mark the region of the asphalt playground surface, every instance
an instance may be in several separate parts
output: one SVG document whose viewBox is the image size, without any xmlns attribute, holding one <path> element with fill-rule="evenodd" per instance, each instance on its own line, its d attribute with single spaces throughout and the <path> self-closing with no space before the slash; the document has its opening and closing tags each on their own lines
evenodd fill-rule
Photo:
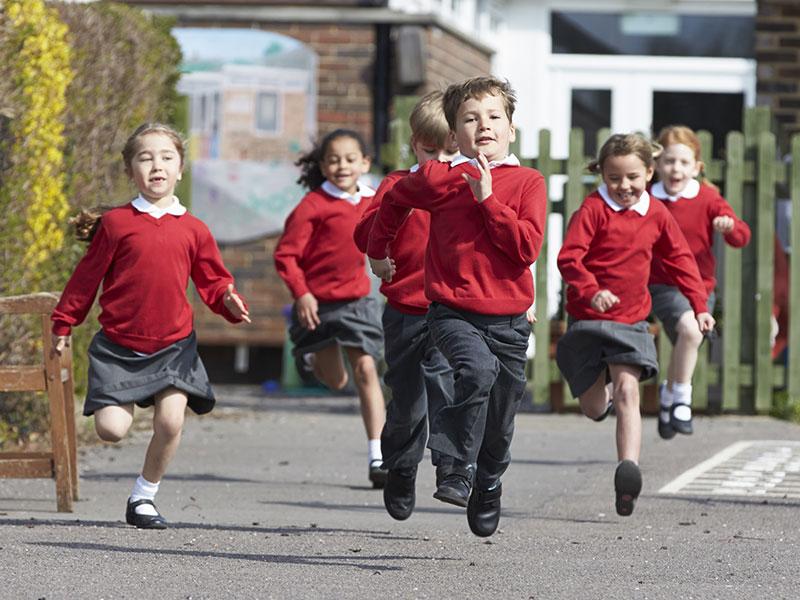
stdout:
<svg viewBox="0 0 800 600">
<path fill-rule="evenodd" d="M 53 481 L 0 479 L 0 599 L 233 598 L 473 598 L 570 599 L 595 598 L 800 599 L 800 427 L 765 417 L 697 417 L 694 435 L 661 441 L 653 418 L 645 418 L 641 464 L 645 486 L 632 517 L 618 517 L 613 508 L 614 418 L 598 424 L 578 415 L 520 413 L 512 447 L 513 461 L 504 479 L 503 514 L 498 532 L 487 540 L 470 534 L 464 510 L 433 500 L 434 474 L 427 455 L 417 478 L 417 509 L 408 521 L 396 522 L 384 512 L 381 492 L 372 489 L 367 479 L 366 444 L 355 397 L 265 397 L 258 388 L 217 387 L 218 407 L 209 416 L 188 418 L 182 444 L 156 499 L 157 505 L 172 526 L 164 531 L 135 530 L 124 523 L 125 502 L 141 465 L 150 433 L 139 430 L 119 444 L 83 446 L 79 458 L 81 498 L 73 513 L 56 513 Z"/>
</svg>

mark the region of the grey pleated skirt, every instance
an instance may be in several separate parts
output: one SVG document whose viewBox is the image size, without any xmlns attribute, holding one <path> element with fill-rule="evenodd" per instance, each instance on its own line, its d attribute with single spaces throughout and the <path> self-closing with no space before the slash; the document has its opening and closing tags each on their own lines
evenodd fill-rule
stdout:
<svg viewBox="0 0 800 600">
<path fill-rule="evenodd" d="M 156 393 L 171 387 L 187 393 L 189 406 L 196 414 L 208 413 L 214 408 L 215 398 L 203 364 L 197 352 L 197 345 L 195 333 L 152 354 L 142 356 L 127 348 L 114 343 L 101 330 L 94 337 L 89 348 L 88 388 L 83 413 L 87 417 L 103 407 L 124 405 L 134 403 L 141 407 L 154 405 Z"/>
<path fill-rule="evenodd" d="M 339 302 L 319 302 L 318 313 L 321 323 L 314 331 L 307 329 L 299 324 L 295 308 L 293 307 L 289 333 L 294 346 L 293 352 L 297 360 L 304 354 L 318 351 L 333 344 L 337 344 L 341 346 L 358 348 L 378 360 L 382 357 L 384 344 L 379 303 L 375 298 L 367 296 L 356 300 Z"/>
<path fill-rule="evenodd" d="M 558 366 L 568 383 L 573 396 L 577 397 L 587 391 L 607 369 L 609 364 L 627 364 L 641 367 L 640 381 L 654 377 L 658 372 L 657 355 L 653 337 L 649 332 L 649 325 L 645 320 L 634 324 L 628 324 L 605 320 L 579 320 L 571 323 L 563 337 L 559 340 L 556 351 L 556 359 Z"/>
</svg>

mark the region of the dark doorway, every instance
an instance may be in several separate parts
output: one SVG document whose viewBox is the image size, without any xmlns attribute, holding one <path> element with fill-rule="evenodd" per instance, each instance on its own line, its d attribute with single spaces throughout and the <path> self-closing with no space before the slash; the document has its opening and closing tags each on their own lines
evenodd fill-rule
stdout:
<svg viewBox="0 0 800 600">
<path fill-rule="evenodd" d="M 571 96 L 571 127 L 584 129 L 584 154 L 588 156 L 596 156 L 597 148 L 597 135 L 600 129 L 610 127 L 611 121 L 611 89 L 573 89 Z"/>
<path fill-rule="evenodd" d="M 744 105 L 744 96 L 740 93 L 705 93 L 674 91 L 664 92 L 654 91 L 653 96 L 653 137 L 657 136 L 659 131 L 665 126 L 673 124 L 683 124 L 695 130 L 708 130 L 713 136 L 714 141 L 713 156 L 721 159 L 725 144 L 725 136 L 731 131 L 741 131 Z"/>
</svg>

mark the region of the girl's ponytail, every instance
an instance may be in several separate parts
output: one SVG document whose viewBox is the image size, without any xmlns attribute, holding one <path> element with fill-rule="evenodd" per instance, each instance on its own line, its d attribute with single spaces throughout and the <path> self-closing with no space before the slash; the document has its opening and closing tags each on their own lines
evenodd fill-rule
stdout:
<svg viewBox="0 0 800 600">
<path fill-rule="evenodd" d="M 114 207 L 109 206 L 99 206 L 86 209 L 82 209 L 78 215 L 69 219 L 69 224 L 74 227 L 75 237 L 80 241 L 87 242 L 91 242 L 99 226 L 103 214 Z"/>
</svg>

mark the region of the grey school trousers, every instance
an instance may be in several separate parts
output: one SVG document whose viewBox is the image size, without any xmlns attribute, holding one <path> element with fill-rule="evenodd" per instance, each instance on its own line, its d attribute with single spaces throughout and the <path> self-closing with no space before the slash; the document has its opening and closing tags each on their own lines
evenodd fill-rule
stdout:
<svg viewBox="0 0 800 600">
<path fill-rule="evenodd" d="M 383 379 L 392 391 L 392 398 L 387 407 L 386 421 L 381 437 L 381 442 L 384 467 L 391 469 L 404 469 L 416 467 L 422 459 L 428 434 L 428 427 L 441 407 L 451 403 L 453 395 L 453 372 L 445 358 L 434 345 L 430 337 L 425 315 L 411 315 L 399 311 L 387 303 L 382 317 L 385 343 L 385 355 L 388 369 Z M 432 457 L 434 465 L 438 463 L 438 455 L 434 452 Z"/>
<path fill-rule="evenodd" d="M 487 489 L 494 486 L 508 467 L 510 460 L 510 446 L 514 429 L 514 419 L 526 387 L 525 373 L 526 353 L 530 327 L 524 314 L 503 316 L 486 315 L 457 310 L 434 302 L 428 312 L 429 327 L 434 342 L 454 370 L 454 398 L 452 404 L 441 409 L 432 428 L 429 447 L 443 455 L 453 457 L 457 465 L 475 465 L 475 485 L 480 489 Z"/>
</svg>

